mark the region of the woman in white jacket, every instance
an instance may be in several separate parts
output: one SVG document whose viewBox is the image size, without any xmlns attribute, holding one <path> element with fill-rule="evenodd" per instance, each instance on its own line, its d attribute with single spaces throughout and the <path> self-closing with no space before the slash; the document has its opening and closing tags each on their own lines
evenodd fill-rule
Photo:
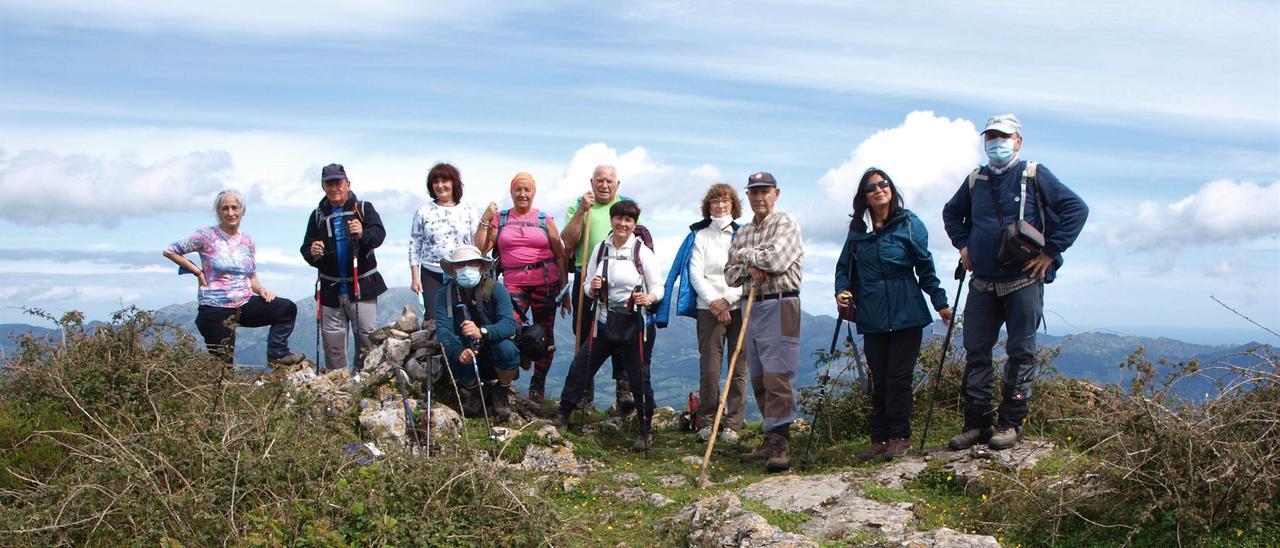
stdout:
<svg viewBox="0 0 1280 548">
<path fill-rule="evenodd" d="M 700 357 L 699 423 L 698 439 L 705 441 L 711 437 L 714 415 L 719 406 L 721 369 L 726 360 L 725 348 L 737 340 L 742 322 L 740 303 L 742 292 L 741 287 L 730 287 L 725 281 L 724 268 L 728 260 L 728 252 L 738 225 L 734 222 L 741 214 L 741 201 L 732 187 L 722 182 L 711 186 L 701 202 L 703 221 L 695 225 L 694 243 L 689 258 L 689 280 L 696 295 L 697 309 L 697 334 Z M 725 415 L 721 423 L 720 440 L 730 442 L 738 441 L 737 431 L 745 426 L 745 414 L 747 367 L 740 356 L 726 390 Z"/>
</svg>

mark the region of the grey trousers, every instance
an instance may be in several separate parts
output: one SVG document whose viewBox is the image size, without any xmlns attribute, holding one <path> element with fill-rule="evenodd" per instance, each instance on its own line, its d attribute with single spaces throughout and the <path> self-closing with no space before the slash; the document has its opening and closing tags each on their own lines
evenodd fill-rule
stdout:
<svg viewBox="0 0 1280 548">
<path fill-rule="evenodd" d="M 1042 317 L 1044 284 L 1038 282 L 1000 298 L 995 291 L 986 292 L 974 290 L 971 284 L 965 308 L 963 345 L 966 352 L 966 366 L 963 379 L 965 406 L 965 429 L 984 428 L 992 426 L 994 422 L 998 429 L 1021 426 L 1029 411 L 1029 401 L 1032 396 L 1032 385 L 1036 372 L 1036 330 Z M 1007 331 L 1006 350 L 1007 360 L 1003 372 L 1003 383 L 997 417 L 991 404 L 994 388 L 993 348 L 997 341 L 1002 323 Z"/>
<path fill-rule="evenodd" d="M 370 333 L 375 329 L 377 298 L 362 300 L 358 304 L 350 300 L 349 295 L 339 295 L 340 306 L 336 307 L 323 306 L 321 316 L 322 339 L 325 355 L 325 366 L 327 370 L 343 369 L 348 367 L 347 345 L 349 325 L 356 325 L 356 355 L 358 359 L 354 366 L 357 372 L 363 368 L 363 364 L 359 360 L 363 358 L 366 349 L 370 348 Z"/>
<path fill-rule="evenodd" d="M 768 431 L 791 424 L 797 417 L 797 395 L 794 385 L 799 366 L 799 343 L 801 310 L 799 296 L 761 301 L 757 300 L 753 305 L 743 349 L 755 398 L 764 420 L 764 430 Z"/>
<path fill-rule="evenodd" d="M 731 320 L 728 326 L 722 325 L 709 310 L 698 309 L 697 315 L 697 335 L 699 343 L 700 361 L 699 422 L 707 426 L 712 426 L 719 403 L 721 373 L 726 367 L 725 349 L 727 344 L 730 360 L 740 332 L 742 321 L 742 311 L 736 310 L 731 312 Z M 728 383 L 722 427 L 738 430 L 745 426 L 745 410 L 748 369 L 743 355 L 739 355 L 737 363 L 734 367 L 733 376 Z"/>
</svg>

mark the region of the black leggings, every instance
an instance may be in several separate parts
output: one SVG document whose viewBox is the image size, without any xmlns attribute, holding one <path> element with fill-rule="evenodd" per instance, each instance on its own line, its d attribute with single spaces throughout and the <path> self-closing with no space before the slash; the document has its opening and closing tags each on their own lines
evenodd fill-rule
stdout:
<svg viewBox="0 0 1280 548">
<path fill-rule="evenodd" d="M 571 363 L 560 398 L 560 413 L 568 415 L 577 407 L 587 386 L 606 359 L 611 359 L 616 372 L 623 372 L 630 380 L 630 390 L 637 404 L 638 416 L 642 424 L 649 425 L 655 407 L 652 384 L 649 375 L 649 352 L 652 348 L 653 336 L 644 344 L 645 355 L 642 361 L 639 337 L 625 341 L 610 341 L 602 333 L 598 333 L 593 342 L 584 344 Z"/>
<path fill-rule="evenodd" d="M 433 319 L 436 311 L 436 305 L 435 301 L 438 291 L 444 285 L 443 274 L 432 271 L 424 267 L 419 267 L 422 290 L 422 297 L 425 311 L 423 317 L 424 321 Z"/>
<path fill-rule="evenodd" d="M 235 336 L 235 327 L 258 327 L 271 326 L 268 336 L 267 357 L 269 361 L 289 355 L 288 340 L 294 329 L 297 311 L 296 305 L 289 299 L 278 297 L 269 302 L 254 294 L 248 302 L 238 308 L 229 308 L 204 305 L 199 306 L 195 323 L 211 354 L 230 364 L 234 358 Z"/>
<path fill-rule="evenodd" d="M 911 437 L 910 421 L 913 401 L 912 386 L 913 373 L 922 342 L 922 327 L 886 333 L 864 335 L 864 346 L 872 383 L 871 441 L 878 442 Z"/>
</svg>

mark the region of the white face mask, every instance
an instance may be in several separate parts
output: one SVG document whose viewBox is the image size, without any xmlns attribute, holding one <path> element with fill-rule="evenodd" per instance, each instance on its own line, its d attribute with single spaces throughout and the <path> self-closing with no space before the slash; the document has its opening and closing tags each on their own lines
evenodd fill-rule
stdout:
<svg viewBox="0 0 1280 548">
<path fill-rule="evenodd" d="M 733 220 L 731 216 L 725 216 L 723 217 L 713 217 L 712 220 L 713 224 L 717 229 L 722 230 L 731 224 Z"/>
</svg>

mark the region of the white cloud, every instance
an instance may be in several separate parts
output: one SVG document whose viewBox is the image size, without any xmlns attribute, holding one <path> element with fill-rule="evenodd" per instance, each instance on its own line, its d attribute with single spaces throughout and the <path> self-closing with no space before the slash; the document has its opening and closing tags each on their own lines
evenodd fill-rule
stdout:
<svg viewBox="0 0 1280 548">
<path fill-rule="evenodd" d="M 560 212 L 590 189 L 589 181 L 596 165 L 609 164 L 616 166 L 620 182 L 619 193 L 636 201 L 642 207 L 642 216 L 648 224 L 655 224 L 649 219 L 696 220 L 702 196 L 709 185 L 722 179 L 716 166 L 702 165 L 689 168 L 662 163 L 643 147 L 635 147 L 621 154 L 606 143 L 592 143 L 578 149 L 561 175 L 545 190 L 540 187 L 539 201 L 552 212 Z"/>
<path fill-rule="evenodd" d="M 1117 246 L 1139 251 L 1177 250 L 1190 246 L 1208 246 L 1230 244 L 1280 237 L 1280 181 L 1262 185 L 1248 181 L 1240 182 L 1222 179 L 1208 182 L 1194 194 L 1172 203 L 1164 204 L 1153 201 L 1145 201 L 1139 205 L 1129 225 L 1110 231 L 1108 241 Z"/>
<path fill-rule="evenodd" d="M 9 158 L 0 149 L 0 190 L 9 205 L 0 210 L 0 217 L 12 222 L 35 225 L 84 224 L 108 227 L 118 226 L 124 218 L 148 217 L 161 213 L 206 208 L 212 210 L 212 199 L 224 185 L 224 179 L 231 167 L 231 157 L 224 151 L 196 151 L 150 163 L 125 156 L 108 159 L 77 154 L 65 155 L 42 150 L 23 151 Z"/>
<path fill-rule="evenodd" d="M 801 220 L 808 237 L 837 241 L 843 239 L 857 184 L 867 167 L 879 167 L 888 173 L 903 196 L 907 208 L 913 210 L 930 227 L 932 243 L 947 242 L 941 230 L 940 208 L 954 193 L 966 174 L 979 164 L 981 157 L 977 130 L 972 122 L 962 119 L 951 119 L 926 111 L 916 111 L 907 115 L 899 126 L 877 132 L 862 142 L 852 151 L 850 159 L 830 170 L 817 182 L 828 199 L 814 210 L 814 216 L 806 216 Z"/>
</svg>

